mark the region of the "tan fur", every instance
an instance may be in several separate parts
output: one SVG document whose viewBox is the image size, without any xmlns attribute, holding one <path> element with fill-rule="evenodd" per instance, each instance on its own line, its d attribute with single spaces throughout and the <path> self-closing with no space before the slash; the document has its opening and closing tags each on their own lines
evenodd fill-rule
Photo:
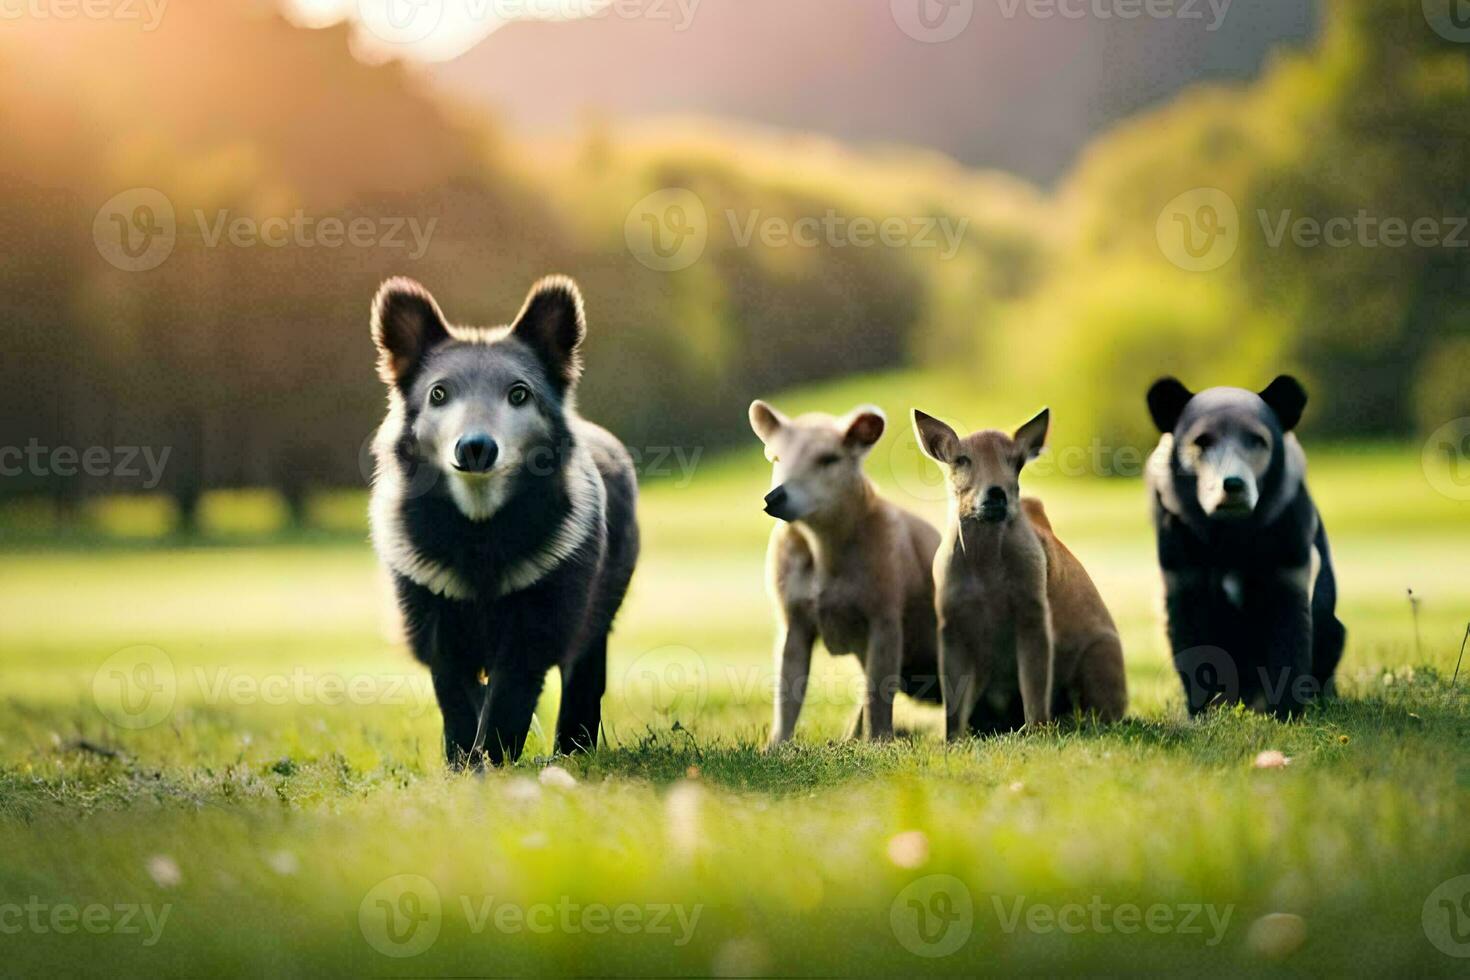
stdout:
<svg viewBox="0 0 1470 980">
<path fill-rule="evenodd" d="M 991 429 L 960 439 L 944 423 L 916 411 L 915 426 L 922 449 L 948 471 L 951 516 L 934 563 L 947 734 L 953 740 L 975 731 L 1004 730 L 1022 717 L 1027 725 L 1050 721 L 1057 705 L 1094 713 L 1103 721 L 1118 720 L 1126 710 L 1126 688 L 1120 639 L 1110 615 L 1084 567 L 1057 538 L 1039 500 L 1019 497 L 1018 472 L 1041 449 L 1049 418 L 1043 412 L 1011 437 Z M 995 487 L 988 513 L 984 503 L 990 489 Z"/>
<path fill-rule="evenodd" d="M 928 682 L 938 696 L 936 625 L 930 568 L 940 535 L 930 524 L 883 499 L 861 469 L 862 460 L 882 430 L 881 414 L 862 408 L 843 419 L 811 414 L 791 421 L 760 401 L 751 406 L 752 423 L 776 469 L 773 484 L 800 495 L 802 516 L 774 528 L 767 553 L 767 585 L 776 609 L 779 631 L 776 652 L 778 677 L 771 746 L 790 739 L 803 702 L 814 641 L 820 638 L 832 654 L 855 654 L 864 666 L 866 696 L 849 733 L 883 740 L 893 736 L 892 712 L 894 696 L 907 681 Z M 859 439 L 852 434 L 866 424 L 871 428 Z"/>
</svg>

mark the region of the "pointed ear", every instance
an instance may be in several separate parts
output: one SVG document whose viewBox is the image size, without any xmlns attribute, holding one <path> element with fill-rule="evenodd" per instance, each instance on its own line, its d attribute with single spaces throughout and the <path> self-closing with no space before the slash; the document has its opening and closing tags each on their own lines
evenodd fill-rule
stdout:
<svg viewBox="0 0 1470 980">
<path fill-rule="evenodd" d="M 530 347 L 545 367 L 552 381 L 563 390 L 573 387 L 580 376 L 582 367 L 579 349 L 585 334 L 584 302 L 574 281 L 564 276 L 550 276 L 539 281 L 531 290 L 511 329 L 511 335 Z"/>
<path fill-rule="evenodd" d="M 1170 376 L 1158 380 L 1151 386 L 1147 394 L 1147 402 L 1151 416 L 1160 433 L 1172 433 L 1187 403 L 1193 398 L 1193 394 L 1176 378 Z"/>
<path fill-rule="evenodd" d="M 950 426 L 920 410 L 914 408 L 912 412 L 915 435 L 921 451 L 930 458 L 945 465 L 951 462 L 958 450 L 958 436 Z"/>
<path fill-rule="evenodd" d="M 402 387 L 407 385 L 425 355 L 434 347 L 450 338 L 446 324 L 437 304 L 427 290 L 417 282 L 406 278 L 394 278 L 383 282 L 373 302 L 371 318 L 371 333 L 379 354 L 377 371 L 385 383 Z"/>
<path fill-rule="evenodd" d="M 762 400 L 756 400 L 751 403 L 748 411 L 750 424 L 754 432 L 762 442 L 767 442 L 789 421 L 786 417 L 772 406 Z"/>
<path fill-rule="evenodd" d="M 1295 428 L 1299 422 L 1307 402 L 1307 394 L 1303 386 L 1291 375 L 1280 375 L 1259 394 L 1276 415 L 1283 431 L 1288 432 Z"/>
<path fill-rule="evenodd" d="M 1044 446 L 1049 429 L 1049 408 L 1043 408 L 1039 413 L 1016 430 L 1012 439 L 1022 448 L 1027 460 L 1036 458 Z"/>
<path fill-rule="evenodd" d="M 886 420 L 881 410 L 874 405 L 856 407 L 847 417 L 843 442 L 846 447 L 868 450 L 880 439 L 886 426 Z"/>
</svg>

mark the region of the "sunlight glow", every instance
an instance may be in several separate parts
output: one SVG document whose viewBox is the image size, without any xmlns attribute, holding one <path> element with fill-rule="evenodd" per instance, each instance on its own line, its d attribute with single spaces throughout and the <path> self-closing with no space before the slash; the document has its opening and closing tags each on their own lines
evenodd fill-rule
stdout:
<svg viewBox="0 0 1470 980">
<path fill-rule="evenodd" d="M 465 53 L 509 21 L 521 19 L 538 20 L 561 20 L 607 14 L 615 0 L 281 0 L 285 15 L 295 24 L 318 29 L 348 20 L 355 24 L 353 52 L 366 61 L 380 61 L 396 58 L 426 62 L 448 61 Z"/>
</svg>

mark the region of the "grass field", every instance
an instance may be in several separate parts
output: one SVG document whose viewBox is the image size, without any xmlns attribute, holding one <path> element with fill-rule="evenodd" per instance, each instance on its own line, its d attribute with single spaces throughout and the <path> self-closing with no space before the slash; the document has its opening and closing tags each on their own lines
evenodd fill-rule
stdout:
<svg viewBox="0 0 1470 980">
<path fill-rule="evenodd" d="M 1094 574 L 1125 635 L 1132 717 L 1106 730 L 1048 730 L 945 748 L 937 709 L 900 705 L 905 738 L 880 747 L 837 740 L 857 694 L 855 664 L 821 654 L 796 744 L 768 756 L 757 750 L 769 727 L 772 629 L 762 585 L 766 467 L 754 449 L 651 482 L 642 501 L 646 553 L 614 642 L 605 748 L 545 770 L 557 688 L 552 678 L 526 759 L 511 770 L 456 778 L 441 770 L 438 716 L 426 676 L 396 644 L 374 559 L 361 534 L 216 537 L 192 544 L 88 538 L 61 548 L 18 542 L 0 556 L 0 669 L 6 677 L 0 747 L 0 972 L 18 975 L 249 973 L 391 975 L 791 976 L 1276 970 L 1285 974 L 1463 974 L 1470 944 L 1470 820 L 1470 675 L 1450 685 L 1470 609 L 1470 503 L 1434 490 L 1414 446 L 1314 452 L 1311 482 L 1333 537 L 1349 638 L 1340 699 L 1289 725 L 1235 712 L 1188 723 L 1158 623 L 1159 586 L 1140 481 L 1054 474 L 1022 482 L 1045 499 L 1057 530 Z M 943 407 L 947 393 L 911 377 L 882 384 L 894 425 L 870 469 L 895 496 L 938 519 L 943 508 L 899 412 L 916 397 Z M 812 391 L 783 407 L 871 400 L 871 383 Z M 985 419 L 972 399 L 967 424 L 1019 422 L 1034 406 L 1001 406 Z M 1274 912 L 1300 915 L 1306 938 L 1298 949 L 1280 920 L 1255 921 Z M 1285 768 L 1253 768 L 1256 754 L 1274 748 L 1292 759 Z M 364 501 L 356 495 L 330 505 L 351 526 Z M 1419 599 L 1417 636 L 1406 591 Z"/>
</svg>

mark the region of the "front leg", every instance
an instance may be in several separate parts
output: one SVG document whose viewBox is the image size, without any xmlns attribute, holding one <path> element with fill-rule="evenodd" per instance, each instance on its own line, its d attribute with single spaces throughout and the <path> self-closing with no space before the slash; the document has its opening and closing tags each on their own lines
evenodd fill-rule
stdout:
<svg viewBox="0 0 1470 980">
<path fill-rule="evenodd" d="M 1044 724 L 1051 719 L 1054 649 L 1049 607 L 1044 597 L 1018 601 L 1016 613 L 1016 645 L 1020 691 L 1027 725 Z"/>
<path fill-rule="evenodd" d="M 475 738 L 485 692 L 476 679 L 463 673 L 438 667 L 430 671 L 444 724 L 443 737 L 446 761 L 452 769 L 463 769 L 471 764 Z"/>
<path fill-rule="evenodd" d="M 475 737 L 475 750 L 483 752 L 485 759 L 493 766 L 516 761 L 523 750 L 537 702 L 544 684 L 544 673 L 523 667 L 500 669 L 491 678 L 490 689 Z"/>
<path fill-rule="evenodd" d="M 816 635 L 814 627 L 804 619 L 794 616 L 785 623 L 776 647 L 777 671 L 773 728 L 767 747 L 775 747 L 791 738 L 803 704 L 809 677 L 812 650 Z"/>
<path fill-rule="evenodd" d="M 866 679 L 864 721 L 867 737 L 877 742 L 893 738 L 893 701 L 902 684 L 901 673 L 903 649 L 902 621 L 896 617 L 892 619 L 875 620 L 869 624 L 868 639 L 864 664 Z"/>
<path fill-rule="evenodd" d="M 1263 665 L 1259 679 L 1269 707 L 1278 717 L 1285 718 L 1298 713 L 1319 694 L 1312 672 L 1312 624 L 1308 583 L 1309 569 L 1291 569 L 1264 577 L 1258 582 L 1248 582 L 1245 589 L 1243 615 L 1262 653 Z"/>
<path fill-rule="evenodd" d="M 982 658 L 975 656 L 967 641 L 966 631 L 953 621 L 945 621 L 939 631 L 939 665 L 946 722 L 946 738 L 951 742 L 965 737 L 972 732 L 970 720 L 988 679 L 988 666 Z"/>
<path fill-rule="evenodd" d="M 1184 689 L 1189 714 L 1194 717 L 1213 704 L 1235 702 L 1241 698 L 1242 685 L 1236 653 L 1228 649 L 1227 629 L 1221 618 L 1220 600 L 1210 572 L 1204 568 L 1170 569 L 1164 570 L 1167 629 L 1175 668 Z"/>
</svg>

